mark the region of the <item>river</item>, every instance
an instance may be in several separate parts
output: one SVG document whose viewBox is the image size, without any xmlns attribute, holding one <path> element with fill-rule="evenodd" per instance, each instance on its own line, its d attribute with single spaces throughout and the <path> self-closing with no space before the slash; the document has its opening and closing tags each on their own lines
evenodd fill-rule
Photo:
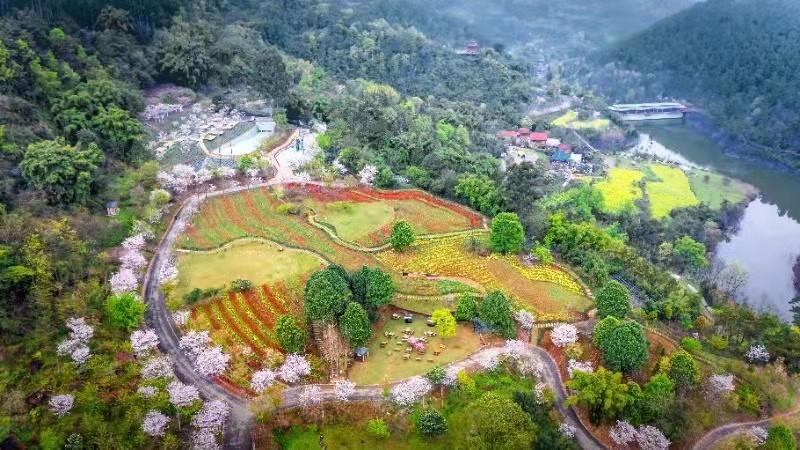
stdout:
<svg viewBox="0 0 800 450">
<path fill-rule="evenodd" d="M 637 126 L 644 139 L 649 138 L 654 141 L 652 148 L 663 156 L 669 156 L 678 161 L 712 169 L 728 176 L 742 180 L 758 188 L 762 194 L 747 206 L 738 233 L 719 245 L 715 257 L 726 263 L 737 263 L 747 270 L 749 278 L 742 295 L 750 306 L 775 312 L 787 320 L 791 319 L 789 300 L 794 296 L 792 266 L 795 259 L 800 253 L 800 175 L 787 172 L 725 154 L 717 144 L 697 130 L 680 122 L 652 122 Z"/>
</svg>

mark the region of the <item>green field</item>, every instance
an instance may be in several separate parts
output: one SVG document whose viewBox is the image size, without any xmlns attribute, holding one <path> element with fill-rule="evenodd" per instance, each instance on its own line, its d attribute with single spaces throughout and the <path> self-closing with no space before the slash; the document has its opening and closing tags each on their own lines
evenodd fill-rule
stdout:
<svg viewBox="0 0 800 450">
<path fill-rule="evenodd" d="M 590 129 L 603 130 L 609 127 L 611 124 L 610 120 L 606 118 L 599 118 L 588 120 L 578 120 L 578 112 L 571 110 L 550 122 L 554 125 L 560 127 L 568 127 L 576 129 Z"/>
<path fill-rule="evenodd" d="M 672 210 L 694 206 L 700 203 L 690 187 L 689 180 L 682 169 L 660 165 L 651 165 L 647 168 L 661 181 L 647 181 L 645 187 L 650 205 L 652 218 L 661 219 L 667 217 Z"/>
<path fill-rule="evenodd" d="M 635 207 L 634 202 L 643 196 L 642 189 L 636 184 L 646 175 L 642 171 L 631 169 L 615 167 L 611 169 L 607 178 L 596 183 L 595 187 L 601 194 L 603 198 L 603 207 L 606 212 L 613 213 L 618 213 Z"/>
<path fill-rule="evenodd" d="M 719 209 L 724 201 L 734 204 L 744 201 L 755 189 L 751 186 L 738 180 L 713 172 L 698 170 L 693 170 L 688 173 L 690 186 L 700 202 L 706 204 L 713 209 Z"/>
<path fill-rule="evenodd" d="M 219 288 L 236 279 L 246 279 L 252 281 L 254 285 L 271 284 L 309 274 L 325 266 L 325 262 L 313 254 L 291 249 L 284 249 L 273 243 L 254 241 L 237 241 L 229 246 L 209 253 L 180 253 L 178 259 L 179 278 L 175 290 L 176 297 L 181 298 L 183 294 L 195 288 Z"/>
</svg>

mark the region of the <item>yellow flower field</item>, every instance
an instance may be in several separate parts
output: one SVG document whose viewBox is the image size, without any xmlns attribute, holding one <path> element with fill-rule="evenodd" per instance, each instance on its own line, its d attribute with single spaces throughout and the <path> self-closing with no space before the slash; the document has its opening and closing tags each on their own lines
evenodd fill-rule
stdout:
<svg viewBox="0 0 800 450">
<path fill-rule="evenodd" d="M 648 168 L 662 181 L 647 182 L 645 187 L 649 199 L 652 218 L 661 219 L 668 216 L 673 209 L 684 208 L 694 206 L 700 203 L 699 199 L 695 195 L 691 189 L 688 178 L 682 169 L 661 165 L 652 165 Z"/>
<path fill-rule="evenodd" d="M 641 188 L 636 184 L 646 175 L 641 171 L 632 169 L 618 168 L 612 168 L 607 179 L 601 181 L 596 183 L 595 187 L 601 194 L 603 198 L 604 210 L 611 213 L 618 213 L 630 208 L 634 208 L 634 202 L 642 197 L 643 194 Z"/>
</svg>

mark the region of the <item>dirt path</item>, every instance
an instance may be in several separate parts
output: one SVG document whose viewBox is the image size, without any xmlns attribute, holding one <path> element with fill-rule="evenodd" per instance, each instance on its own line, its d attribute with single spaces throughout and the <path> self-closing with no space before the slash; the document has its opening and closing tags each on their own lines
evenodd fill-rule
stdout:
<svg viewBox="0 0 800 450">
<path fill-rule="evenodd" d="M 768 425 L 773 421 L 792 416 L 800 413 L 800 400 L 794 407 L 788 412 L 778 414 L 768 418 L 755 421 L 730 423 L 718 427 L 709 431 L 693 444 L 692 450 L 710 450 L 721 441 L 732 436 L 732 435 L 746 433 L 751 427 Z"/>
</svg>

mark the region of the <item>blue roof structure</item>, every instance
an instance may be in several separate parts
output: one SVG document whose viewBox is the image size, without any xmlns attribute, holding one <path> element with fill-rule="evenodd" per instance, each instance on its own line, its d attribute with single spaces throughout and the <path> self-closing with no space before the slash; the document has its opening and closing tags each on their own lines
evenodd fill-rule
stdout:
<svg viewBox="0 0 800 450">
<path fill-rule="evenodd" d="M 568 162 L 570 159 L 570 155 L 565 152 L 560 150 L 556 150 L 551 156 L 551 161 L 560 162 Z"/>
<path fill-rule="evenodd" d="M 359 347 L 355 349 L 355 355 L 358 357 L 362 357 L 368 354 L 369 352 L 367 347 Z"/>
</svg>

